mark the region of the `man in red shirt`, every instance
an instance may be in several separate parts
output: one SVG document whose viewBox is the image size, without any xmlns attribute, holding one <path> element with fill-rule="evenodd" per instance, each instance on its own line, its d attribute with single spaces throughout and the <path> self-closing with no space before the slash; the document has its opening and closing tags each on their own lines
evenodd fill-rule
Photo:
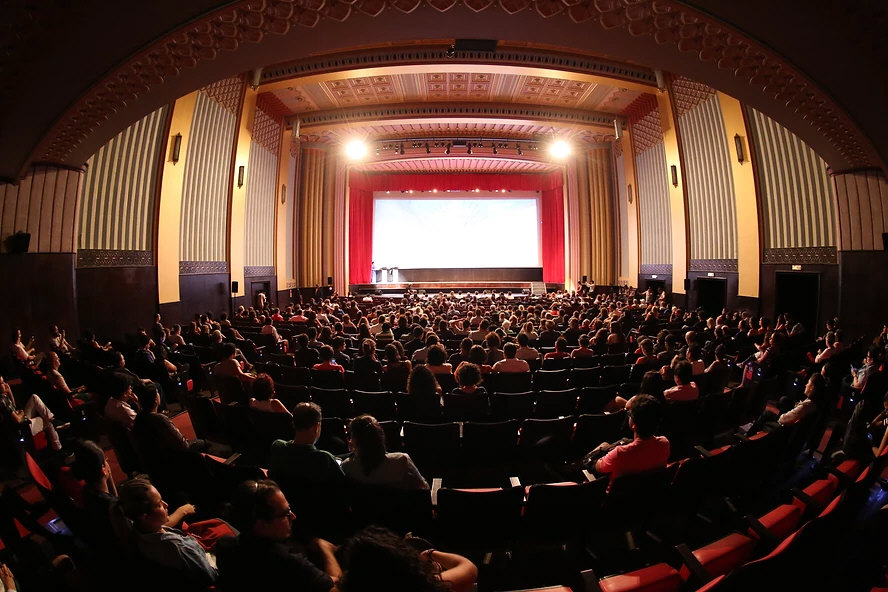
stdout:
<svg viewBox="0 0 888 592">
<path fill-rule="evenodd" d="M 633 441 L 627 444 L 612 446 L 607 454 L 598 460 L 593 467 L 597 474 L 610 474 L 611 483 L 623 475 L 639 473 L 662 468 L 666 466 L 670 450 L 669 441 L 664 437 L 654 435 L 660 419 L 660 404 L 653 396 L 641 394 L 631 398 L 626 406 L 629 416 L 629 425 L 635 435 Z"/>
<path fill-rule="evenodd" d="M 337 371 L 344 374 L 345 370 L 343 366 L 337 364 L 334 359 L 335 352 L 332 347 L 325 345 L 319 349 L 319 353 L 320 363 L 314 364 L 312 367 L 313 370 L 328 371 Z"/>
</svg>

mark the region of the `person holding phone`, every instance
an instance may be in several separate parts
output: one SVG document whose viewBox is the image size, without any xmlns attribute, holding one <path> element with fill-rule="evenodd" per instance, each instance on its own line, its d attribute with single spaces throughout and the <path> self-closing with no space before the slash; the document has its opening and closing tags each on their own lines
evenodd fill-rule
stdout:
<svg viewBox="0 0 888 592">
<path fill-rule="evenodd" d="M 864 365 L 860 368 L 855 368 L 852 364 L 851 369 L 851 376 L 852 378 L 851 387 L 862 391 L 865 387 L 867 381 L 870 376 L 878 370 L 881 355 L 881 351 L 876 345 L 869 348 L 864 361 Z"/>
</svg>

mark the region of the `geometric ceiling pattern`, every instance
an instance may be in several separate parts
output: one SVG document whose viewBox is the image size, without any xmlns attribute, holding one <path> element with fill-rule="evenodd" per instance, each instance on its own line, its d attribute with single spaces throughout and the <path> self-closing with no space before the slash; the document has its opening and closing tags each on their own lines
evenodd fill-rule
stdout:
<svg viewBox="0 0 888 592">
<path fill-rule="evenodd" d="M 521 173 L 548 173 L 558 170 L 559 166 L 551 163 L 542 161 L 538 162 L 508 159 L 484 158 L 475 158 L 467 156 L 459 156 L 443 157 L 438 156 L 431 158 L 416 158 L 363 163 L 352 165 L 352 169 L 364 172 L 409 173 L 419 174 L 477 172 L 486 173 L 510 174 Z"/>
<path fill-rule="evenodd" d="M 551 106 L 618 114 L 642 93 L 636 90 L 621 88 L 618 81 L 608 84 L 572 79 L 569 73 L 556 77 L 486 72 L 431 72 L 350 77 L 346 71 L 341 76 L 328 80 L 300 83 L 299 79 L 290 80 L 285 87 L 271 91 L 295 115 L 361 106 L 409 103 L 447 102 L 475 102 Z"/>
</svg>

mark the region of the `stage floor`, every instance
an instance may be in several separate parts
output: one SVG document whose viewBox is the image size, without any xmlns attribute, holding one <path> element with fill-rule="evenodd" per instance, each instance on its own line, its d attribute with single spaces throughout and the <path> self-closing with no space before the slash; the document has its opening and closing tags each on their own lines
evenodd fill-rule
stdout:
<svg viewBox="0 0 888 592">
<path fill-rule="evenodd" d="M 563 285 L 546 285 L 541 282 L 519 281 L 449 281 L 445 282 L 411 282 L 351 284 L 350 291 L 355 294 L 363 294 L 380 292 L 385 295 L 402 294 L 408 290 L 434 293 L 441 292 L 467 292 L 471 293 L 488 291 L 520 293 L 530 293 L 534 291 L 540 291 L 544 285 L 549 292 L 563 287 Z"/>
</svg>

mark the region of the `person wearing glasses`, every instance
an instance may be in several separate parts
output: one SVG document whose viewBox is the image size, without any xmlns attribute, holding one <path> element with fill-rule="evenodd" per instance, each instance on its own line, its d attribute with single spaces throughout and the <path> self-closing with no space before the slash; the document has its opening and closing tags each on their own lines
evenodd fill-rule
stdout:
<svg viewBox="0 0 888 592">
<path fill-rule="evenodd" d="M 215 546 L 219 573 L 219 590 L 247 590 L 260 588 L 267 591 L 282 590 L 299 590 L 325 592 L 334 590 L 343 573 L 334 554 L 336 546 L 322 539 L 312 539 L 303 545 L 292 539 L 293 523 L 296 517 L 283 493 L 275 482 L 270 480 L 250 481 L 238 486 L 232 505 L 231 522 L 241 533 L 236 537 L 225 537 Z M 309 556 L 315 558 L 316 564 L 309 560 Z"/>
</svg>

